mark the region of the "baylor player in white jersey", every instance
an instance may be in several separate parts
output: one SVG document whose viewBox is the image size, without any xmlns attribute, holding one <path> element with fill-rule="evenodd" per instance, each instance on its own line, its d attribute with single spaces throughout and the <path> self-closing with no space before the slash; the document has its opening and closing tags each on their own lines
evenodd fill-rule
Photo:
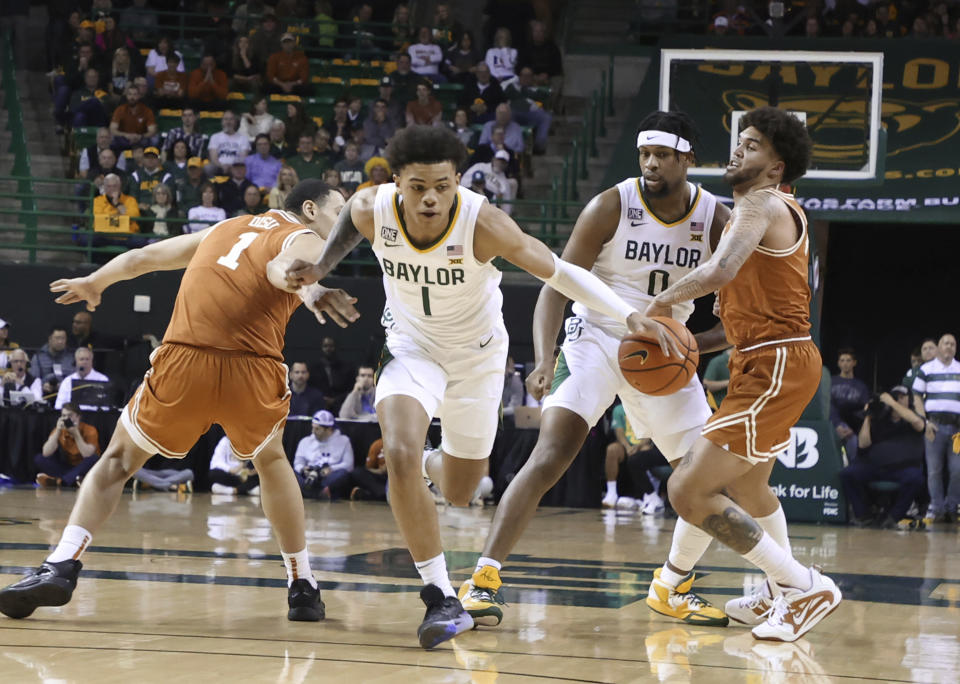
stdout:
<svg viewBox="0 0 960 684">
<path fill-rule="evenodd" d="M 503 383 L 508 342 L 500 311 L 499 275 L 490 262 L 500 256 L 629 329 L 658 339 L 666 353 L 680 353 L 659 325 L 641 315 L 590 272 L 558 259 L 544 244 L 525 234 L 508 215 L 459 185 L 458 169 L 467 153 L 462 143 L 448 129 L 412 125 L 395 134 L 386 150 L 396 185 L 375 187 L 360 191 L 347 202 L 317 264 L 297 262 L 286 273 L 291 287 L 320 280 L 364 238 L 371 242 L 383 270 L 387 301 L 383 321 L 388 335 L 379 372 L 376 401 L 390 483 L 391 508 L 425 585 L 420 595 L 428 609 L 417 634 L 423 648 L 430 648 L 475 625 L 452 589 L 443 555 L 435 506 L 422 476 L 423 445 L 431 418 L 439 414 L 442 424 L 442 452 L 423 462 L 426 471 L 450 503 L 466 505 L 485 471 L 496 428 Z"/>
<path fill-rule="evenodd" d="M 690 450 L 710 414 L 698 377 L 674 394 L 661 397 L 645 396 L 627 384 L 619 370 L 616 352 L 626 329 L 616 321 L 575 304 L 565 327 L 566 338 L 554 366 L 553 351 L 567 298 L 549 287 L 542 288 L 534 319 L 534 340 L 537 366 L 527 379 L 527 388 L 537 399 L 546 394 L 538 442 L 526 464 L 512 480 L 498 506 L 487 540 L 473 576 L 459 590 L 464 607 L 482 624 L 498 624 L 502 617 L 499 569 L 533 516 L 541 497 L 555 484 L 576 457 L 589 431 L 618 394 L 633 430 L 650 437 L 672 466 Z M 631 305 L 643 311 L 658 293 L 707 260 L 718 242 L 731 211 L 708 192 L 686 181 L 687 168 L 694 160 L 695 130 L 688 116 L 679 112 L 653 112 L 640 123 L 637 142 L 642 177 L 628 179 L 594 197 L 581 214 L 562 255 L 564 259 L 589 269 Z M 654 611 L 697 625 L 727 625 L 727 616 L 692 592 L 693 568 L 710 543 L 711 535 L 678 519 L 668 562 L 656 572 L 646 601 Z M 728 347 L 721 325 L 697 336 L 702 352 Z M 760 510 L 752 501 L 753 482 L 737 489 L 739 503 L 749 510 Z M 693 310 L 692 303 L 673 308 L 672 317 L 684 322 Z"/>
</svg>

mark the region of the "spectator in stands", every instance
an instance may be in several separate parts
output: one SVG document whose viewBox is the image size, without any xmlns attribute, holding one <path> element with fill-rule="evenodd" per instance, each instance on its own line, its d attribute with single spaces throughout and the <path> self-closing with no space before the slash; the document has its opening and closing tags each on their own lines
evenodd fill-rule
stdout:
<svg viewBox="0 0 960 684">
<path fill-rule="evenodd" d="M 68 402 L 56 407 L 62 411 L 56 425 L 42 446 L 41 453 L 34 457 L 34 463 L 38 472 L 36 483 L 42 487 L 53 487 L 62 485 L 73 486 L 78 485 L 80 481 L 98 460 L 100 453 L 99 437 L 97 428 L 81 421 L 80 407 Z"/>
<path fill-rule="evenodd" d="M 919 372 L 920 366 L 936 357 L 937 353 L 937 341 L 932 338 L 925 338 L 919 347 L 911 351 L 910 360 L 911 367 L 906 373 L 901 383 L 908 388 L 912 389 L 913 383 Z"/>
<path fill-rule="evenodd" d="M 135 197 L 122 193 L 122 180 L 116 173 L 109 173 L 104 177 L 103 186 L 103 193 L 94 198 L 93 208 L 94 222 L 94 230 L 98 233 L 105 233 L 118 235 L 123 234 L 129 235 L 140 231 L 136 220 L 140 215 L 139 205 Z M 95 239 L 93 244 L 103 244 L 103 239 Z"/>
<path fill-rule="evenodd" d="M 55 325 L 50 328 L 47 343 L 36 352 L 31 360 L 30 373 L 41 380 L 44 384 L 44 395 L 50 394 L 47 383 L 58 384 L 65 377 L 74 372 L 75 366 L 73 350 L 67 348 L 67 329 L 61 325 Z"/>
<path fill-rule="evenodd" d="M 729 28 L 729 19 L 724 15 L 719 15 L 714 18 L 711 28 L 713 33 L 718 36 L 722 36 L 727 35 Z"/>
<path fill-rule="evenodd" d="M 173 203 L 173 190 L 167 184 L 161 183 L 153 189 L 153 198 L 151 203 L 144 212 L 145 217 L 155 219 L 149 222 L 141 221 L 141 231 L 164 236 L 174 236 L 182 233 L 182 222 L 169 222 L 164 219 L 176 219 L 181 217 Z"/>
<path fill-rule="evenodd" d="M 18 348 L 3 353 L 8 359 L 9 368 L 0 375 L 2 379 L 2 397 L 9 406 L 11 402 L 11 392 L 29 393 L 32 397 L 31 402 L 42 400 L 43 396 L 42 382 L 40 378 L 32 375 L 28 370 L 29 358 L 24 350 Z M 4 323 L 1 318 L 0 323 Z"/>
<path fill-rule="evenodd" d="M 143 164 L 131 176 L 131 190 L 136 193 L 136 197 L 141 213 L 145 212 L 153 201 L 153 189 L 161 183 L 173 186 L 173 177 L 162 168 L 159 156 L 159 150 L 152 146 L 144 149 Z"/>
<path fill-rule="evenodd" d="M 253 59 L 260 64 L 265 64 L 269 56 L 277 52 L 281 49 L 279 24 L 276 16 L 269 12 L 262 16 L 260 26 L 260 28 L 255 31 L 250 40 Z"/>
<path fill-rule="evenodd" d="M 351 96 L 348 101 L 347 114 L 347 118 L 352 130 L 362 128 L 366 112 L 365 112 L 362 98 L 358 96 Z"/>
<path fill-rule="evenodd" d="M 447 80 L 440 73 L 439 69 L 444 57 L 442 48 L 433 43 L 432 33 L 430 28 L 426 26 L 421 26 L 418 31 L 418 41 L 410 45 L 407 51 L 410 57 L 412 71 L 422 77 L 428 78 L 435 82 Z"/>
<path fill-rule="evenodd" d="M 329 167 L 327 159 L 315 154 L 314 147 L 314 137 L 307 133 L 300 135 L 296 155 L 287 159 L 285 164 L 293 168 L 300 180 L 304 180 L 308 178 L 321 178 L 325 170 Z"/>
<path fill-rule="evenodd" d="M 413 27 L 410 21 L 410 12 L 409 7 L 405 4 L 401 3 L 395 7 L 393 17 L 391 24 L 391 34 L 393 39 L 392 46 L 392 53 L 405 53 L 407 49 L 414 39 L 414 32 Z"/>
<path fill-rule="evenodd" d="M 268 196 L 268 207 L 272 209 L 284 209 L 286 199 L 292 189 L 299 181 L 298 175 L 292 167 L 284 165 L 279 172 L 276 186 L 271 189 Z"/>
<path fill-rule="evenodd" d="M 857 453 L 858 434 L 863 418 L 862 409 L 870 397 L 870 392 L 865 383 L 854 376 L 854 370 L 857 364 L 856 352 L 850 348 L 841 348 L 838 354 L 839 375 L 833 375 L 831 387 L 831 409 L 830 418 L 838 437 L 846 451 L 847 460 L 851 462 L 856 459 Z"/>
<path fill-rule="evenodd" d="M 241 209 L 235 212 L 234 216 L 254 215 L 258 215 L 263 212 L 266 208 L 263 203 L 263 196 L 259 188 L 255 185 L 251 183 L 244 191 L 242 199 L 243 203 Z"/>
<path fill-rule="evenodd" d="M 955 522 L 960 501 L 960 453 L 954 447 L 954 436 L 960 429 L 960 365 L 955 357 L 957 346 L 955 336 L 946 333 L 938 341 L 936 357 L 922 365 L 912 388 L 924 398 L 924 406 L 927 418 L 925 452 L 930 500 L 929 517 L 933 517 L 935 522 Z M 948 477 L 948 484 L 945 496 L 943 485 L 945 470 Z"/>
<path fill-rule="evenodd" d="M 254 142 L 255 154 L 248 156 L 246 162 L 247 178 L 255 185 L 260 188 L 272 189 L 276 184 L 278 176 L 282 167 L 282 162 L 270 154 L 271 146 L 269 136 L 264 134 L 259 134 Z"/>
<path fill-rule="evenodd" d="M 154 80 L 158 74 L 166 71 L 169 67 L 168 57 L 171 55 L 177 55 L 176 70 L 181 73 L 185 73 L 185 67 L 182 60 L 182 54 L 173 49 L 168 37 L 162 34 L 157 40 L 154 48 L 149 51 L 145 63 L 145 67 L 146 75 Z"/>
<path fill-rule="evenodd" d="M 333 115 L 329 120 L 325 122 L 323 127 L 329 132 L 331 141 L 331 146 L 335 154 L 340 154 L 351 136 L 351 126 L 347 115 L 348 107 L 348 103 L 346 99 L 342 97 L 335 102 Z"/>
<path fill-rule="evenodd" d="M 108 96 L 107 100 L 110 106 L 116 106 L 120 104 L 129 85 L 133 83 L 135 77 L 138 73 L 131 59 L 129 51 L 125 48 L 119 48 L 114 53 L 106 85 Z"/>
<path fill-rule="evenodd" d="M 247 137 L 252 144 L 259 135 L 268 135 L 274 123 L 277 119 L 268 111 L 268 99 L 264 96 L 255 96 L 251 103 L 250 111 L 242 113 L 240 120 L 239 132 Z"/>
<path fill-rule="evenodd" d="M 187 179 L 187 166 L 189 159 L 189 149 L 185 140 L 182 139 L 175 142 L 172 147 L 172 153 L 163 165 L 163 169 L 170 175 L 171 181 L 171 187 L 175 187 Z"/>
<path fill-rule="evenodd" d="M 376 389 L 374 377 L 374 367 L 366 365 L 359 365 L 356 378 L 353 388 L 344 400 L 339 412 L 339 419 L 367 422 L 373 422 L 377 420 L 375 405 L 375 399 Z"/>
<path fill-rule="evenodd" d="M 705 389 L 709 391 L 713 398 L 716 406 L 714 408 L 718 407 L 727 393 L 730 379 L 730 374 L 728 366 L 732 348 L 729 348 L 714 356 L 707 365 L 703 378 L 703 384 Z"/>
<path fill-rule="evenodd" d="M 133 41 L 117 25 L 116 17 L 111 14 L 107 14 L 104 18 L 104 29 L 98 33 L 95 39 L 95 43 L 101 54 L 108 55 L 120 48 L 124 48 L 130 50 L 136 50 L 136 46 Z"/>
<path fill-rule="evenodd" d="M 483 145 L 477 144 L 476 151 L 469 161 L 470 164 L 481 162 L 488 162 L 492 161 L 495 153 L 499 151 L 505 151 L 511 157 L 507 167 L 506 175 L 511 178 L 519 178 L 519 162 L 517 154 L 508 148 L 505 143 L 505 129 L 501 126 L 495 125 L 491 132 L 491 138 L 489 142 Z"/>
<path fill-rule="evenodd" d="M 552 115 L 544 109 L 541 103 L 535 99 L 540 95 L 535 86 L 533 72 L 530 67 L 523 67 L 517 77 L 503 82 L 501 86 L 512 110 L 512 118 L 519 124 L 534 127 L 534 152 L 540 154 L 545 153 L 549 131 L 552 121 Z"/>
<path fill-rule="evenodd" d="M 398 99 L 393 96 L 393 80 L 391 76 L 382 76 L 379 88 L 379 99 L 386 103 L 387 111 L 387 120 L 391 122 L 395 128 L 401 128 L 405 123 L 405 102 L 401 103 Z"/>
<path fill-rule="evenodd" d="M 371 25 L 371 21 L 373 13 L 373 8 L 370 2 L 361 2 L 356 6 L 351 19 L 352 26 L 351 31 L 358 52 L 357 57 L 371 59 L 371 54 L 379 51 L 375 41 L 376 35 L 375 27 Z"/>
<path fill-rule="evenodd" d="M 221 106 L 225 103 L 228 90 L 228 80 L 225 72 L 217 67 L 215 56 L 208 53 L 203 56 L 199 67 L 190 73 L 188 88 L 188 95 L 192 101 L 199 106 L 213 108 Z"/>
<path fill-rule="evenodd" d="M 305 437 L 298 443 L 294 460 L 294 470 L 300 483 L 304 497 L 331 499 L 338 490 L 338 484 L 348 477 L 354 465 L 354 455 L 350 440 L 336 429 L 334 416 L 330 411 L 322 410 L 313 415 L 312 422 L 312 434 Z"/>
<path fill-rule="evenodd" d="M 94 328 L 92 312 L 81 310 L 75 313 L 72 319 L 70 332 L 68 336 L 67 346 L 74 349 L 85 347 L 92 349 L 105 349 L 118 350 L 124 348 L 127 341 L 126 337 L 106 333 Z M 138 343 L 140 340 L 131 340 Z"/>
<path fill-rule="evenodd" d="M 186 212 L 190 209 L 202 203 L 202 193 L 206 180 L 203 160 L 199 157 L 191 157 L 187 163 L 187 177 L 176 184 L 177 197 L 176 202 L 181 212 Z"/>
<path fill-rule="evenodd" d="M 73 401 L 72 396 L 74 386 L 78 387 L 89 382 L 98 382 L 109 383 L 109 378 L 93 368 L 93 351 L 87 347 L 78 347 L 74 353 L 75 371 L 63 379 L 59 387 L 54 407 L 59 410 L 68 402 Z M 80 405 L 81 410 L 99 410 L 102 406 L 94 405 Z"/>
<path fill-rule="evenodd" d="M 514 408 L 524 405 L 524 387 L 520 372 L 518 371 L 513 357 L 508 355 L 505 368 L 505 380 L 502 395 L 502 414 L 505 418 L 509 418 L 511 427 L 513 424 Z"/>
<path fill-rule="evenodd" d="M 0 318 L 0 369 L 6 368 L 10 367 L 9 360 L 9 352 L 13 350 L 17 349 L 21 346 L 9 338 L 10 329 L 9 324 L 6 320 Z"/>
<path fill-rule="evenodd" d="M 181 57 L 174 51 L 165 57 L 167 68 L 157 74 L 154 80 L 154 104 L 158 109 L 167 108 L 181 108 L 188 91 L 188 78 L 181 68 Z"/>
<path fill-rule="evenodd" d="M 91 184 L 96 187 L 96 192 L 101 195 L 104 190 L 104 181 L 107 175 L 114 174 L 118 176 L 121 180 L 121 188 L 125 185 L 128 178 L 126 173 L 117 168 L 118 164 L 118 159 L 122 159 L 126 162 L 125 157 L 119 157 L 112 149 L 108 148 L 100 151 L 98 157 L 97 165 L 96 169 L 92 169 L 87 173 L 91 174 L 96 173 L 90 180 Z M 84 188 L 82 193 L 86 195 L 88 189 Z"/>
<path fill-rule="evenodd" d="M 231 70 L 230 89 L 234 91 L 251 92 L 259 92 L 261 85 L 261 75 L 262 67 L 255 57 L 249 36 L 241 34 L 235 39 L 231 60 Z"/>
<path fill-rule="evenodd" d="M 303 51 L 296 49 L 296 38 L 290 33 L 284 33 L 281 38 L 281 50 L 270 55 L 267 63 L 266 74 L 266 87 L 268 92 L 306 96 L 311 93 L 309 70 L 307 57 Z"/>
<path fill-rule="evenodd" d="M 110 130 L 113 136 L 112 143 L 113 148 L 127 149 L 138 143 L 144 146 L 154 146 L 158 145 L 157 127 L 153 111 L 142 102 L 140 90 L 136 85 L 131 83 L 125 90 L 126 102 L 117 107 L 113 114 L 110 124 Z"/>
<path fill-rule="evenodd" d="M 453 132 L 470 151 L 473 151 L 473 142 L 476 137 L 474 130 L 469 126 L 469 112 L 464 108 L 460 107 L 455 111 L 453 120 L 447 124 Z"/>
<path fill-rule="evenodd" d="M 487 50 L 485 60 L 493 77 L 501 81 L 514 77 L 517 63 L 517 50 L 511 46 L 512 39 L 509 29 L 502 27 L 496 30 L 494 37 L 494 46 Z"/>
<path fill-rule="evenodd" d="M 431 30 L 431 35 L 434 43 L 442 50 L 446 50 L 458 43 L 461 36 L 464 32 L 463 26 L 451 15 L 449 2 L 441 2 L 436 5 L 435 13 Z"/>
<path fill-rule="evenodd" d="M 373 104 L 369 115 L 363 124 L 364 142 L 364 148 L 360 155 L 368 159 L 373 156 L 383 154 L 389 141 L 393 136 L 396 130 L 394 123 L 388 118 L 388 103 L 382 99 L 377 99 Z"/>
<path fill-rule="evenodd" d="M 286 141 L 291 153 L 298 149 L 299 142 L 302 135 L 308 135 L 312 138 L 315 134 L 317 130 L 317 124 L 306 114 L 303 103 L 299 102 L 287 102 L 287 115 L 285 121 Z"/>
<path fill-rule="evenodd" d="M 276 158 L 283 159 L 288 156 L 291 151 L 286 139 L 286 124 L 281 120 L 275 120 L 268 135 L 270 140 L 271 148 L 270 154 Z"/>
<path fill-rule="evenodd" d="M 258 496 L 260 492 L 259 487 L 259 477 L 251 461 L 238 459 L 233 451 L 232 446 L 228 438 L 224 436 L 217 444 L 211 458 L 208 474 L 208 479 L 211 483 L 211 494 L 234 494 Z"/>
<path fill-rule="evenodd" d="M 473 115 L 474 120 L 479 123 L 484 123 L 494 118 L 495 108 L 506 100 L 498 80 L 492 78 L 489 66 L 484 62 L 479 62 L 475 68 L 475 78 L 465 88 L 460 105 L 469 109 Z"/>
<path fill-rule="evenodd" d="M 439 126 L 443 125 L 442 118 L 442 105 L 432 94 L 432 84 L 427 80 L 418 84 L 416 91 L 417 95 L 415 100 L 408 102 L 406 110 L 406 119 L 407 125 L 420 125 Z"/>
<path fill-rule="evenodd" d="M 190 208 L 186 216 L 190 222 L 184 225 L 184 233 L 190 233 L 197 232 L 227 218 L 225 210 L 215 204 L 217 196 L 213 184 L 205 181 L 201 188 L 201 204 Z"/>
<path fill-rule="evenodd" d="M 98 62 L 95 57 L 92 43 L 82 43 L 77 46 L 76 51 L 69 64 L 65 66 L 63 75 L 55 77 L 54 84 L 54 113 L 57 123 L 62 126 L 68 124 L 68 116 L 67 112 L 73 90 L 81 88 L 84 84 L 87 72 L 92 68 L 97 68 Z"/>
<path fill-rule="evenodd" d="M 164 148 L 165 155 L 169 157 L 170 152 L 176 142 L 182 140 L 186 142 L 188 147 L 188 157 L 194 157 L 202 155 L 207 136 L 198 130 L 196 110 L 190 106 L 182 108 L 181 116 L 182 126 L 174 128 L 167 132 L 165 139 Z"/>
<path fill-rule="evenodd" d="M 348 198 L 349 194 L 341 186 L 341 180 L 339 172 L 333 168 L 329 168 L 324 173 L 322 179 L 327 185 L 336 190 L 346 199 Z"/>
<path fill-rule="evenodd" d="M 327 409 L 331 411 L 338 411 L 345 397 L 353 387 L 355 374 L 349 366 L 341 360 L 337 353 L 335 340 L 328 336 L 321 340 L 321 354 L 317 363 L 313 364 L 310 369 L 310 382 L 323 393 Z M 324 181 L 329 183 L 325 177 Z"/>
<path fill-rule="evenodd" d="M 475 47 L 472 32 L 464 31 L 457 42 L 446 51 L 444 61 L 446 71 L 451 81 L 466 86 L 473 80 L 473 72 L 476 66 L 483 58 L 479 50 Z"/>
<path fill-rule="evenodd" d="M 228 217 L 236 216 L 244 208 L 244 194 L 249 187 L 256 187 L 247 177 L 247 169 L 245 160 L 237 160 L 230 166 L 227 179 L 220 184 L 218 190 L 219 205 L 226 213 Z"/>
<path fill-rule="evenodd" d="M 511 106 L 504 101 L 495 108 L 495 119 L 484 124 L 479 141 L 480 145 L 488 144 L 492 138 L 492 131 L 495 126 L 503 127 L 504 131 L 504 145 L 516 154 L 522 154 L 524 147 L 522 127 L 513 120 Z"/>
<path fill-rule="evenodd" d="M 116 166 L 116 156 L 110 147 L 112 137 L 108 128 L 102 127 L 97 130 L 95 143 L 92 145 L 83 149 L 80 154 L 78 160 L 78 170 L 77 177 L 93 181 L 96 177 L 102 175 L 100 164 L 100 153 L 105 150 L 109 150 L 113 158 L 111 169 L 112 171 Z"/>
<path fill-rule="evenodd" d="M 557 112 L 556 106 L 562 91 L 563 81 L 563 67 L 561 53 L 555 42 L 547 36 L 546 24 L 538 20 L 530 21 L 531 35 L 531 41 L 527 48 L 519 53 L 518 62 L 521 67 L 529 67 L 533 73 L 535 86 L 550 88 L 550 101 L 545 103 L 548 110 Z"/>
<path fill-rule="evenodd" d="M 330 145 L 330 140 L 331 136 L 327 130 L 323 128 L 319 128 L 314 137 L 314 156 L 318 158 L 321 164 L 326 166 L 332 168 L 337 159 L 337 157 Z"/>
<path fill-rule="evenodd" d="M 464 179 L 469 179 L 469 189 L 478 194 L 485 196 L 489 199 L 493 199 L 492 194 L 486 189 L 486 179 L 483 171 L 478 170 L 468 174 L 463 174 L 461 182 L 462 183 Z"/>
<path fill-rule="evenodd" d="M 411 59 L 409 53 L 403 53 L 397 56 L 397 68 L 390 76 L 393 87 L 392 97 L 405 108 L 406 103 L 414 99 L 416 95 L 416 86 L 422 78 L 411 70 Z"/>
<path fill-rule="evenodd" d="M 334 48 L 335 42 L 338 32 L 338 27 L 332 15 L 332 9 L 328 0 L 317 0 L 314 4 L 314 18 L 313 33 L 315 37 L 314 44 L 319 48 L 329 50 Z"/>
<path fill-rule="evenodd" d="M 188 468 L 181 468 L 175 467 L 182 463 L 182 459 L 170 459 L 157 455 L 147 461 L 145 465 L 133 474 L 133 492 L 135 493 L 142 489 L 152 489 L 160 491 L 172 491 L 180 493 L 193 493 L 194 472 Z"/>
<path fill-rule="evenodd" d="M 364 170 L 367 180 L 359 185 L 356 190 L 358 190 L 390 182 L 391 180 L 391 172 L 389 164 L 385 158 L 376 156 L 369 159 L 364 166 Z"/>
<path fill-rule="evenodd" d="M 341 181 L 340 186 L 350 194 L 354 193 L 359 185 L 366 180 L 364 169 L 364 163 L 359 156 L 359 147 L 355 142 L 351 141 L 346 143 L 344 150 L 344 158 L 334 164 L 334 169 L 339 172 Z"/>
<path fill-rule="evenodd" d="M 358 500 L 386 501 L 387 470 L 383 453 L 383 439 L 376 439 L 369 448 L 365 464 L 352 470 L 348 479 L 344 481 L 343 486 L 344 490 L 349 490 L 348 496 L 351 501 Z"/>
<path fill-rule="evenodd" d="M 512 213 L 512 206 L 510 202 L 516 198 L 518 184 L 516 179 L 506 177 L 506 170 L 510 160 L 509 154 L 504 149 L 496 152 L 491 162 L 484 162 L 473 164 L 461 177 L 461 186 L 468 187 L 477 171 L 484 174 L 486 194 L 493 200 L 502 202 L 501 207 L 508 215 Z"/>
<path fill-rule="evenodd" d="M 209 164 L 207 169 L 208 175 L 214 175 L 219 173 L 228 174 L 230 166 L 236 162 L 244 160 L 250 150 L 250 143 L 247 137 L 238 131 L 238 117 L 232 110 L 226 110 L 223 114 L 221 121 L 221 131 L 212 135 L 208 145 Z"/>
<path fill-rule="evenodd" d="M 100 89 L 100 74 L 95 68 L 89 68 L 85 73 L 83 86 L 73 91 L 70 98 L 69 109 L 71 117 L 71 123 L 74 128 L 86 126 L 108 126 L 110 119 L 103 103 L 107 91 Z"/>
<path fill-rule="evenodd" d="M 619 476 L 620 464 L 629 459 L 639 467 L 631 468 L 631 472 L 639 475 L 633 483 L 639 493 L 643 494 L 640 505 L 642 513 L 652 515 L 664 509 L 664 503 L 658 492 L 660 483 L 650 473 L 651 468 L 668 463 L 650 439 L 636 436 L 625 414 L 622 404 L 618 403 L 614 408 L 611 423 L 616 438 L 606 447 L 605 462 L 606 491 L 601 504 L 605 508 L 615 508 L 618 500 L 617 481 Z"/>
<path fill-rule="evenodd" d="M 289 416 L 312 416 L 318 411 L 322 410 L 324 405 L 323 395 L 320 390 L 308 384 L 309 378 L 309 371 L 306 363 L 302 361 L 296 361 L 291 364 L 289 374 L 289 385 L 291 393 Z"/>
<path fill-rule="evenodd" d="M 845 494 L 853 509 L 853 524 L 862 526 L 872 523 L 867 487 L 870 482 L 879 480 L 898 482 L 899 488 L 896 500 L 880 526 L 887 528 L 896 528 L 898 522 L 906 516 L 907 510 L 923 489 L 923 433 L 925 422 L 920 399 L 903 386 L 896 386 L 888 393 L 884 392 L 864 406 L 865 416 L 858 435 L 859 456 L 840 472 L 840 477 Z"/>
</svg>

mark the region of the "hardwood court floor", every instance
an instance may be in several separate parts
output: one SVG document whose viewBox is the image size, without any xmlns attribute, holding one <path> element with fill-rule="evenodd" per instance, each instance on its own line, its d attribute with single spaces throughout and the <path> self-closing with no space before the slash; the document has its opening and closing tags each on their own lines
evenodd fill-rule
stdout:
<svg viewBox="0 0 960 684">
<path fill-rule="evenodd" d="M 93 540 L 74 600 L 66 607 L 41 609 L 24 621 L 0 617 L 0 682 L 351 682 L 710 682 L 957 682 L 960 675 L 960 560 L 957 529 L 907 533 L 801 525 L 791 526 L 791 539 L 799 560 L 819 563 L 837 580 L 848 600 L 806 638 L 790 646 L 755 642 L 745 628 L 696 628 L 651 613 L 643 602 L 652 570 L 660 565 L 669 547 L 673 521 L 596 510 L 542 509 L 505 572 L 507 606 L 503 625 L 469 632 L 429 653 L 419 649 L 414 632 L 422 616 L 418 580 L 386 505 L 307 502 L 308 538 L 328 611 L 325 623 L 288 623 L 285 618 L 285 580 L 278 551 L 256 500 L 198 494 L 179 500 L 174 494 L 153 493 L 124 498 L 115 516 Z M 7 584 L 45 557 L 47 546 L 56 542 L 75 498 L 75 492 L 0 490 L 0 583 Z M 448 509 L 442 511 L 441 524 L 455 585 L 469 574 L 487 529 L 493 509 Z M 704 558 L 699 590 L 720 604 L 760 578 L 733 552 L 713 547 Z"/>
</svg>

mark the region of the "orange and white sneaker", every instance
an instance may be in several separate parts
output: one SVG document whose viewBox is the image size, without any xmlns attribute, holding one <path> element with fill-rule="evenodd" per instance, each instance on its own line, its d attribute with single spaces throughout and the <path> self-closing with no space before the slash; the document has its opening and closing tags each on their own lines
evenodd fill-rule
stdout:
<svg viewBox="0 0 960 684">
<path fill-rule="evenodd" d="M 762 640 L 792 642 L 800 638 L 837 608 L 842 599 L 841 593 L 832 579 L 823 574 L 815 566 L 810 568 L 811 586 L 806 590 L 784 588 L 773 600 L 773 604 L 764 622 L 753 628 L 752 632 L 755 638 Z"/>
<path fill-rule="evenodd" d="M 736 622 L 750 626 L 755 626 L 762 623 L 773 604 L 773 594 L 769 585 L 769 580 L 765 580 L 754 587 L 751 593 L 726 602 L 724 611 L 729 618 Z"/>
</svg>

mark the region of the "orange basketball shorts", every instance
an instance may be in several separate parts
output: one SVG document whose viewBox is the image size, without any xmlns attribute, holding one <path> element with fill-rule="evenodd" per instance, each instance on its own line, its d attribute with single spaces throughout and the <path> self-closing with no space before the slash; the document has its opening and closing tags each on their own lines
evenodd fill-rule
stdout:
<svg viewBox="0 0 960 684">
<path fill-rule="evenodd" d="M 222 426 L 239 458 L 254 458 L 274 435 L 283 429 L 289 408 L 289 395 L 286 366 L 277 360 L 246 353 L 209 349 L 178 344 L 164 344 L 151 354 L 151 366 L 138 389 L 122 412 L 120 420 L 135 443 L 143 449 L 171 458 L 183 458 L 200 437 L 216 422 Z"/>
<path fill-rule="evenodd" d="M 704 437 L 753 464 L 764 462 L 776 457 L 787 448 L 790 438 L 790 428 L 794 426 L 818 388 L 821 377 L 822 361 L 817 347 L 810 341 L 767 344 L 745 352 L 737 350 L 731 355 L 729 389 L 719 408 L 707 422 L 702 433 Z"/>
</svg>

